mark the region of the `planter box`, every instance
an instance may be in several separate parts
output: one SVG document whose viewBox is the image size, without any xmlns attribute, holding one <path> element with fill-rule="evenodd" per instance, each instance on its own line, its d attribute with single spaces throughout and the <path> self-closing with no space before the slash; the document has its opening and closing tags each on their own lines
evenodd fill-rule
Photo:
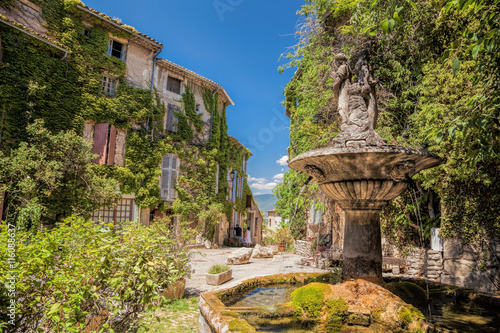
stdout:
<svg viewBox="0 0 500 333">
<path fill-rule="evenodd" d="M 327 250 L 329 250 L 330 247 L 328 246 L 317 246 L 317 251 L 319 252 L 323 252 Z"/>
<path fill-rule="evenodd" d="M 163 290 L 160 294 L 161 297 L 165 297 L 167 299 L 178 299 L 183 297 L 184 295 L 186 280 L 184 279 L 179 279 L 179 280 L 172 284 L 168 286 L 168 288 Z"/>
<path fill-rule="evenodd" d="M 206 283 L 209 285 L 219 285 L 231 279 L 232 277 L 232 269 L 229 270 L 218 274 L 211 274 L 207 273 L 206 276 Z"/>
<path fill-rule="evenodd" d="M 279 251 L 279 246 L 277 245 L 270 245 L 267 247 L 271 248 L 271 249 L 273 253 L 273 255 L 278 253 Z"/>
</svg>

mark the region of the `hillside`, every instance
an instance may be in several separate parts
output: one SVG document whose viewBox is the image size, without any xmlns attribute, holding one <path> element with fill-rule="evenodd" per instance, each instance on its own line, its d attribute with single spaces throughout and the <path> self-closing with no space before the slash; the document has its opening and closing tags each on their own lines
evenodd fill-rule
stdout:
<svg viewBox="0 0 500 333">
<path fill-rule="evenodd" d="M 254 198 L 257 203 L 260 210 L 264 212 L 265 218 L 267 218 L 267 211 L 275 208 L 275 206 L 277 199 L 271 194 L 262 194 L 260 195 L 255 195 Z"/>
</svg>

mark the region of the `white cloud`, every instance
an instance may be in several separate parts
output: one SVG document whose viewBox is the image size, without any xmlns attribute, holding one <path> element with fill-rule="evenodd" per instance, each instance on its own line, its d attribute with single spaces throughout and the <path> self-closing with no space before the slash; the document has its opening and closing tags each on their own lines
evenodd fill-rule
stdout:
<svg viewBox="0 0 500 333">
<path fill-rule="evenodd" d="M 260 190 L 271 190 L 278 184 L 275 182 L 269 182 L 267 183 L 259 183 L 251 184 L 250 187 L 253 188 Z"/>
<path fill-rule="evenodd" d="M 285 155 L 280 158 L 280 159 L 275 162 L 280 165 L 287 166 L 288 164 L 288 157 L 289 156 Z"/>
<path fill-rule="evenodd" d="M 282 173 L 278 173 L 280 174 L 276 174 L 273 178 L 274 180 L 279 181 L 283 180 L 284 174 Z"/>
<path fill-rule="evenodd" d="M 252 182 L 261 183 L 266 182 L 266 179 L 264 178 L 255 178 L 249 175 L 248 176 L 248 182 Z"/>
</svg>

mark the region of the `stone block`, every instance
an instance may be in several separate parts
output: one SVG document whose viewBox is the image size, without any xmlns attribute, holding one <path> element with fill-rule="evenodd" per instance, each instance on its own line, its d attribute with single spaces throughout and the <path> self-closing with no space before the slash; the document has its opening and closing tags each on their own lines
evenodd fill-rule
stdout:
<svg viewBox="0 0 500 333">
<path fill-rule="evenodd" d="M 252 258 L 272 258 L 273 256 L 273 250 L 269 247 L 264 247 L 259 244 L 256 244 L 254 249 L 253 250 L 252 254 Z"/>
<path fill-rule="evenodd" d="M 472 269 L 476 266 L 475 262 L 466 260 L 445 260 L 444 263 L 443 268 L 443 272 L 446 274 L 453 275 L 457 277 L 465 277 L 469 275 L 475 269 Z"/>
<path fill-rule="evenodd" d="M 464 250 L 461 241 L 457 239 L 447 239 L 444 241 L 443 248 L 443 255 L 444 259 L 459 259 L 462 255 Z"/>
<path fill-rule="evenodd" d="M 219 285 L 231 279 L 232 277 L 232 269 L 229 270 L 218 274 L 211 274 L 207 273 L 206 276 L 206 283 L 209 285 Z"/>
<path fill-rule="evenodd" d="M 371 322 L 371 312 L 362 308 L 356 307 L 349 307 L 348 314 L 347 323 L 350 325 L 354 325 L 369 326 Z"/>
<path fill-rule="evenodd" d="M 400 269 L 399 265 L 393 265 L 392 268 L 392 273 L 395 275 L 399 275 L 400 273 Z"/>
<path fill-rule="evenodd" d="M 233 251 L 227 258 L 225 263 L 228 265 L 235 265 L 244 264 L 248 263 L 253 252 L 253 248 L 240 248 L 240 249 Z"/>
</svg>

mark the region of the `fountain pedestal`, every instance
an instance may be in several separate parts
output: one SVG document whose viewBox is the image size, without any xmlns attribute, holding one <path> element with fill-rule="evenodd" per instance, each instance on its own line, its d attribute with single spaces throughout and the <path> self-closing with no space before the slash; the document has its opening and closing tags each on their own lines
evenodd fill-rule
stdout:
<svg viewBox="0 0 500 333">
<path fill-rule="evenodd" d="M 305 172 L 317 182 L 321 191 L 338 203 L 346 213 L 345 217 L 343 255 L 343 279 L 360 278 L 377 283 L 382 283 L 382 258 L 380 220 L 380 212 L 389 202 L 401 194 L 407 187 L 409 179 L 419 171 L 438 165 L 443 161 L 437 156 L 427 151 L 412 148 L 388 146 L 372 146 L 368 147 L 346 148 L 330 147 L 306 152 L 294 158 L 289 164 L 290 168 Z"/>
</svg>

